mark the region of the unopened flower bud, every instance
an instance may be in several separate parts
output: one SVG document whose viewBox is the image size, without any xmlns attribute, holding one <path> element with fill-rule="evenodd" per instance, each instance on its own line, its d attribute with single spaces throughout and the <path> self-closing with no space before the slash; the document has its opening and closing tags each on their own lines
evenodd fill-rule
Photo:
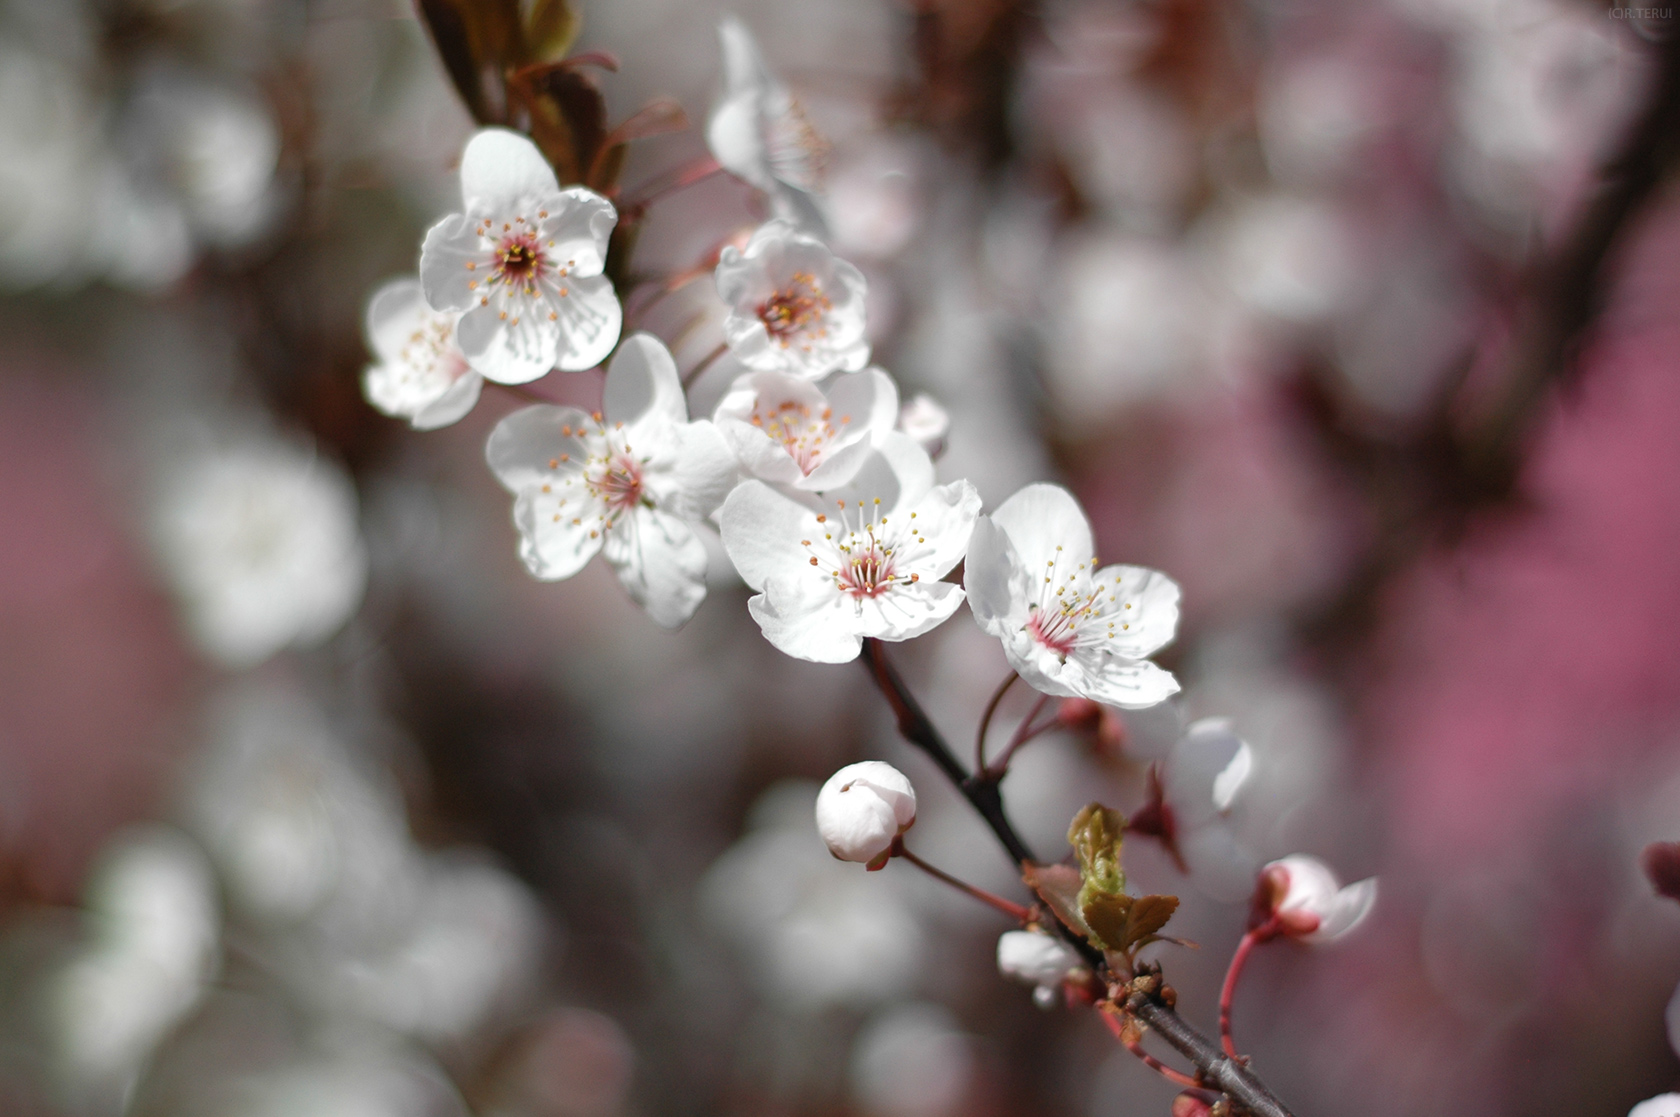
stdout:
<svg viewBox="0 0 1680 1117">
<path fill-rule="evenodd" d="M 1042 931 L 1008 931 L 1000 936 L 997 949 L 997 962 L 1000 972 L 1006 977 L 1035 986 L 1034 1001 L 1039 1007 L 1047 1010 L 1054 1007 L 1059 999 L 1058 992 L 1064 981 L 1080 964 L 1079 956 L 1064 942 Z"/>
<path fill-rule="evenodd" d="M 1342 887 L 1329 867 L 1315 857 L 1292 855 L 1269 864 L 1261 871 L 1253 919 L 1257 927 L 1272 922 L 1277 932 L 1309 942 L 1327 942 L 1348 933 L 1369 913 L 1376 899 L 1377 883 L 1373 877 Z"/>
<path fill-rule="evenodd" d="M 816 825 L 831 854 L 838 859 L 865 863 L 871 870 L 885 865 L 895 839 L 916 821 L 916 796 L 908 778 L 884 762 L 866 761 L 842 767 L 824 785 L 818 794 L 815 811 Z"/>
<path fill-rule="evenodd" d="M 1173 1100 L 1171 1112 L 1171 1117 L 1209 1117 L 1211 1110 L 1209 1104 L 1196 1095 L 1188 1093 L 1182 1093 Z"/>
<path fill-rule="evenodd" d="M 1654 890 L 1661 896 L 1680 901 L 1680 842 L 1655 842 L 1645 848 L 1640 859 L 1641 865 Z"/>
</svg>

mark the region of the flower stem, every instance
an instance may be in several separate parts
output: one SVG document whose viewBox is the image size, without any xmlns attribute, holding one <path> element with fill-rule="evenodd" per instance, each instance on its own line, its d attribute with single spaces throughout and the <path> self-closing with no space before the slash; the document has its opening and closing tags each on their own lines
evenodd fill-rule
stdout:
<svg viewBox="0 0 1680 1117">
<path fill-rule="evenodd" d="M 1004 696 L 1019 678 L 1018 674 L 1012 670 L 992 695 L 985 709 L 977 730 L 975 745 L 975 763 L 977 771 L 987 771 L 985 755 L 985 740 L 992 718 Z"/>
<path fill-rule="evenodd" d="M 727 343 L 721 343 L 700 360 L 694 368 L 682 378 L 681 385 L 685 391 L 716 361 L 726 353 L 728 349 Z"/>
<path fill-rule="evenodd" d="M 935 878 L 968 895 L 1023 923 L 1029 921 L 1033 914 L 1029 908 L 1012 902 L 961 880 L 941 870 L 918 857 L 902 844 L 901 840 L 897 844 L 896 854 Z"/>
<path fill-rule="evenodd" d="M 1231 1014 L 1235 991 L 1240 975 L 1253 948 L 1271 937 L 1277 923 L 1273 920 L 1258 927 L 1249 929 L 1244 935 L 1234 952 L 1221 989 L 1219 1007 L 1220 1037 L 1225 1053 L 1234 1059 L 1241 1058 L 1235 1046 L 1231 1028 Z"/>
<path fill-rule="evenodd" d="M 1118 1011 L 1111 1006 L 1104 1005 L 1098 1009 L 1104 1022 L 1123 1046 L 1147 1066 L 1169 1081 L 1181 1086 L 1192 1088 L 1203 1088 L 1203 1084 L 1198 1077 L 1192 1077 L 1168 1066 L 1142 1048 L 1140 1040 L 1127 1031 Z"/>
<path fill-rule="evenodd" d="M 1019 747 L 1050 728 L 1054 721 L 1035 728 L 1031 724 L 1050 700 L 1050 696 L 1041 694 L 1026 716 L 1019 724 L 1015 732 L 1000 754 L 985 771 L 990 775 L 1000 779 L 1007 773 L 1010 760 Z"/>
</svg>

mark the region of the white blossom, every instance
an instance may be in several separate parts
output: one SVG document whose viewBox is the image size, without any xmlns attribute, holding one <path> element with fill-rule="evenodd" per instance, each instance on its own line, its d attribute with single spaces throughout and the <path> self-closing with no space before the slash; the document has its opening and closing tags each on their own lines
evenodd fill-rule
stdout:
<svg viewBox="0 0 1680 1117">
<path fill-rule="evenodd" d="M 1080 965 L 1080 958 L 1066 943 L 1042 931 L 1014 930 L 1001 934 L 997 947 L 997 964 L 1001 975 L 1035 987 L 1035 1000 L 1044 1007 L 1053 1006 L 1055 992 L 1071 972 Z"/>
<path fill-rule="evenodd" d="M 866 1117 L 952 1117 L 972 1111 L 968 1104 L 980 1066 L 973 1040 L 959 1029 L 950 1010 L 926 1002 L 893 1006 L 872 1019 L 859 1033 L 854 1042 L 848 1076 L 854 1101 Z"/>
<path fill-rule="evenodd" d="M 1024 487 L 976 525 L 963 579 L 974 615 L 984 630 L 1001 640 L 1010 665 L 1032 686 L 1050 695 L 1087 698 L 1125 708 L 1151 707 L 1179 690 L 1174 678 L 1146 658 L 1171 640 L 1178 622 L 1178 585 L 1157 571 L 1119 564 L 1098 569 L 1090 525 L 1073 497 L 1057 485 L 1037 484 Z"/>
<path fill-rule="evenodd" d="M 1680 1117 L 1680 1093 L 1670 1093 L 1656 1096 L 1636 1104 L 1629 1112 L 1628 1117 Z"/>
<path fill-rule="evenodd" d="M 739 19 L 728 16 L 719 23 L 725 90 L 708 123 L 707 140 L 714 157 L 726 170 L 770 195 L 776 215 L 823 236 L 826 224 L 813 195 L 821 192 L 830 148 L 785 86 L 770 72 L 751 33 Z"/>
<path fill-rule="evenodd" d="M 896 838 L 915 823 L 917 798 L 909 779 L 885 762 L 867 761 L 846 765 L 831 776 L 818 793 L 815 809 L 816 826 L 831 854 L 839 860 L 865 863 L 874 869 L 883 865 Z"/>
<path fill-rule="evenodd" d="M 431 430 L 454 423 L 470 411 L 479 397 L 483 378 L 471 369 L 454 336 L 460 313 L 433 311 L 425 302 L 418 278 L 410 277 L 391 281 L 380 288 L 369 301 L 366 326 L 367 341 L 378 359 L 364 371 L 363 390 L 370 403 L 385 414 L 407 419 L 416 430 Z"/>
<path fill-rule="evenodd" d="M 435 311 L 465 311 L 457 327 L 458 343 L 475 370 L 500 383 L 522 383 L 539 378 L 555 367 L 571 371 L 593 367 L 610 353 L 619 336 L 623 313 L 609 280 L 602 275 L 608 240 L 618 215 L 609 201 L 584 187 L 559 188 L 555 174 L 530 139 L 503 129 L 484 129 L 475 134 L 463 152 L 461 170 L 464 212 L 446 217 L 428 231 L 421 252 L 420 273 L 426 299 Z"/>
<path fill-rule="evenodd" d="M 846 662 L 858 656 L 864 637 L 898 642 L 923 634 L 949 618 L 964 597 L 961 587 L 940 580 L 962 559 L 979 510 L 979 497 L 967 480 L 934 487 L 931 460 L 906 437 L 889 431 L 853 482 L 837 494 L 791 494 L 752 479 L 739 485 L 724 503 L 720 517 L 724 546 L 741 577 L 756 593 L 748 608 L 769 641 L 789 656 L 820 662 Z"/>
<path fill-rule="evenodd" d="M 339 628 L 359 604 L 366 584 L 367 560 L 358 532 L 355 492 L 347 475 L 305 449 L 276 440 L 253 442 L 187 458 L 163 487 L 151 527 L 155 548 L 183 606 L 188 630 L 202 649 L 222 664 L 238 668 L 255 664 L 287 646 L 319 643 Z"/>
<path fill-rule="evenodd" d="M 705 597 L 706 552 L 693 526 L 715 511 L 736 478 L 735 461 L 717 428 L 705 420 L 690 422 L 676 366 L 668 350 L 654 337 L 638 332 L 623 342 L 606 375 L 602 411 L 592 415 L 573 407 L 533 406 L 510 414 L 497 425 L 487 444 L 487 457 L 493 473 L 516 497 L 512 516 L 521 536 L 520 555 L 530 573 L 541 580 L 571 578 L 599 551 L 613 567 L 626 590 L 662 626 L 677 627 L 687 620 Z"/>
<path fill-rule="evenodd" d="M 822 491 L 852 480 L 872 450 L 874 434 L 891 430 L 897 417 L 898 392 L 891 378 L 877 367 L 835 376 L 824 389 L 805 379 L 778 372 L 760 371 L 740 377 L 716 408 L 713 419 L 747 472 L 762 480 L 808 491 Z"/>
<path fill-rule="evenodd" d="M 1283 886 L 1280 892 L 1273 884 L 1272 911 L 1284 933 L 1306 942 L 1323 943 L 1341 937 L 1356 927 L 1368 914 L 1376 900 L 1377 878 L 1370 878 L 1342 887 L 1332 871 L 1322 860 L 1306 855 L 1292 855 L 1266 865 L 1262 873 Z"/>
<path fill-rule="evenodd" d="M 865 366 L 871 349 L 865 334 L 865 279 L 855 266 L 834 256 L 824 243 L 782 221 L 772 221 L 758 228 L 743 250 L 729 245 L 721 251 L 715 277 L 718 293 L 731 310 L 722 327 L 724 338 L 737 360 L 749 369 L 782 372 L 815 380 L 837 369 L 853 371 Z"/>
<path fill-rule="evenodd" d="M 937 456 L 943 450 L 950 425 L 950 417 L 946 409 L 926 393 L 919 393 L 903 405 L 897 420 L 897 429 L 914 439 L 930 455 Z"/>
</svg>

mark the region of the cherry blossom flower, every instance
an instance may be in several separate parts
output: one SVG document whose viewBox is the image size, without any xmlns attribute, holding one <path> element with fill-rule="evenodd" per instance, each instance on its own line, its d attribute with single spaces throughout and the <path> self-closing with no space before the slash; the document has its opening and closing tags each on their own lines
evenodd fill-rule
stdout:
<svg viewBox="0 0 1680 1117">
<path fill-rule="evenodd" d="M 705 596 L 706 550 L 692 525 L 712 514 L 736 478 L 736 465 L 721 434 L 706 420 L 690 422 L 676 366 L 668 350 L 652 336 L 640 332 L 626 339 L 607 371 L 602 412 L 591 415 L 573 407 L 533 406 L 510 414 L 497 425 L 487 444 L 487 457 L 494 475 L 516 496 L 513 515 L 521 537 L 520 556 L 534 577 L 556 581 L 575 575 L 598 551 L 604 555 L 629 593 L 661 626 L 678 627 L 691 616 Z"/>
<path fill-rule="evenodd" d="M 1343 887 L 1327 864 L 1307 855 L 1292 855 L 1264 866 L 1250 922 L 1253 926 L 1275 925 L 1275 932 L 1311 943 L 1325 943 L 1347 934 L 1365 918 L 1376 901 L 1377 878 L 1368 878 Z"/>
<path fill-rule="evenodd" d="M 1628 1117 L 1677 1117 L 1680 1113 L 1680 1093 L 1666 1093 L 1638 1103 L 1629 1112 Z"/>
<path fill-rule="evenodd" d="M 898 417 L 897 426 L 899 430 L 913 438 L 926 452 L 935 457 L 942 453 L 950 426 L 950 417 L 946 409 L 926 393 L 920 393 L 904 404 Z"/>
<path fill-rule="evenodd" d="M 719 23 L 725 90 L 708 123 L 707 140 L 714 157 L 726 170 L 770 195 L 777 216 L 823 236 L 826 222 L 813 195 L 821 192 L 830 146 L 814 128 L 797 101 L 768 68 L 751 33 L 739 19 L 728 16 Z"/>
<path fill-rule="evenodd" d="M 458 344 L 474 368 L 490 379 L 509 384 L 535 380 L 555 367 L 571 371 L 593 367 L 610 353 L 619 336 L 623 313 L 609 281 L 601 274 L 616 212 L 608 200 L 583 187 L 560 188 L 551 168 L 529 139 L 503 129 L 484 129 L 475 134 L 463 152 L 461 170 L 464 212 L 448 216 L 430 229 L 422 246 L 420 273 L 426 299 L 434 310 L 464 312 L 457 326 Z"/>
<path fill-rule="evenodd" d="M 884 762 L 868 761 L 846 765 L 831 776 L 818 793 L 815 809 L 816 826 L 835 859 L 865 863 L 873 870 L 885 864 L 895 840 L 916 822 L 916 798 L 913 786 L 901 772 Z"/>
<path fill-rule="evenodd" d="M 1054 1006 L 1056 992 L 1070 973 L 1080 965 L 1080 958 L 1067 944 L 1049 934 L 1036 930 L 1014 930 L 1001 934 L 997 947 L 997 963 L 1000 973 L 1005 977 L 1035 986 L 1034 999 L 1042 1008 Z"/>
<path fill-rule="evenodd" d="M 962 559 L 979 510 L 979 496 L 966 480 L 934 487 L 931 460 L 906 437 L 889 431 L 856 478 L 844 489 L 820 496 L 783 492 L 754 479 L 744 482 L 729 495 L 719 516 L 724 546 L 744 581 L 759 594 L 749 600 L 749 610 L 769 641 L 788 655 L 818 662 L 843 663 L 858 656 L 865 636 L 895 642 L 921 635 L 946 620 L 963 600 L 962 588 L 939 580 Z"/>
<path fill-rule="evenodd" d="M 454 423 L 470 411 L 479 397 L 483 378 L 471 369 L 454 338 L 459 313 L 433 311 L 425 302 L 418 279 L 411 277 L 391 281 L 375 292 L 367 307 L 367 339 L 378 360 L 364 372 L 363 385 L 367 400 L 383 413 L 408 420 L 416 430 L 431 430 Z"/>
<path fill-rule="evenodd" d="M 740 377 L 715 410 L 713 419 L 747 472 L 765 481 L 810 491 L 822 491 L 847 482 L 858 472 L 871 451 L 874 433 L 891 430 L 897 417 L 898 393 L 891 377 L 877 368 L 836 375 L 826 390 L 807 380 L 777 372 L 755 372 Z"/>
<path fill-rule="evenodd" d="M 272 439 L 188 457 L 165 484 L 150 528 L 154 546 L 183 606 L 188 632 L 207 655 L 229 667 L 249 667 L 288 646 L 317 644 L 337 630 L 359 605 L 366 584 L 367 558 L 358 533 L 355 491 L 347 475 L 306 449 Z"/>
<path fill-rule="evenodd" d="M 867 363 L 870 347 L 865 334 L 865 279 L 855 266 L 837 258 L 819 239 L 802 233 L 786 222 L 774 221 L 759 227 L 743 250 L 727 245 L 721 252 L 715 277 L 718 293 L 731 310 L 723 325 L 723 336 L 737 360 L 750 369 L 782 372 L 815 380 L 835 370 L 856 371 Z"/>
<path fill-rule="evenodd" d="M 1032 686 L 1050 695 L 1086 698 L 1124 708 L 1143 708 L 1160 702 L 1180 689 L 1171 675 L 1145 658 L 1172 640 L 1178 617 L 1179 588 L 1159 571 L 1119 564 L 1098 569 L 1090 526 L 1074 497 L 1058 486 L 1037 483 L 1022 489 L 976 526 L 965 569 L 965 584 L 973 611 L 982 628 L 1002 641 L 1010 665 Z"/>
</svg>

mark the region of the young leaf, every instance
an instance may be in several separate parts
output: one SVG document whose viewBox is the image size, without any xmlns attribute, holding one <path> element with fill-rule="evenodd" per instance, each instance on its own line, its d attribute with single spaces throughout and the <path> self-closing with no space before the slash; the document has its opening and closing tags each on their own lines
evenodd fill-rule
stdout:
<svg viewBox="0 0 1680 1117">
<path fill-rule="evenodd" d="M 1092 932 L 1080 912 L 1077 898 L 1081 885 L 1080 873 L 1070 866 L 1058 864 L 1042 865 L 1028 863 L 1023 870 L 1023 880 L 1066 925 L 1089 938 Z"/>
<path fill-rule="evenodd" d="M 1086 923 L 1104 948 L 1124 952 L 1130 923 L 1130 914 L 1135 902 L 1133 898 L 1123 895 L 1097 895 L 1082 905 L 1081 912 Z"/>
<path fill-rule="evenodd" d="M 581 17 L 567 0 L 523 0 L 521 18 L 525 48 L 525 61 L 534 62 L 554 61 L 563 58 L 575 40 L 581 28 Z"/>
<path fill-rule="evenodd" d="M 1074 818 L 1068 833 L 1068 841 L 1073 847 L 1080 862 L 1083 880 L 1080 896 L 1081 906 L 1098 894 L 1117 895 L 1124 893 L 1125 878 L 1121 865 L 1125 819 L 1121 813 L 1093 802 L 1081 810 Z"/>
</svg>

